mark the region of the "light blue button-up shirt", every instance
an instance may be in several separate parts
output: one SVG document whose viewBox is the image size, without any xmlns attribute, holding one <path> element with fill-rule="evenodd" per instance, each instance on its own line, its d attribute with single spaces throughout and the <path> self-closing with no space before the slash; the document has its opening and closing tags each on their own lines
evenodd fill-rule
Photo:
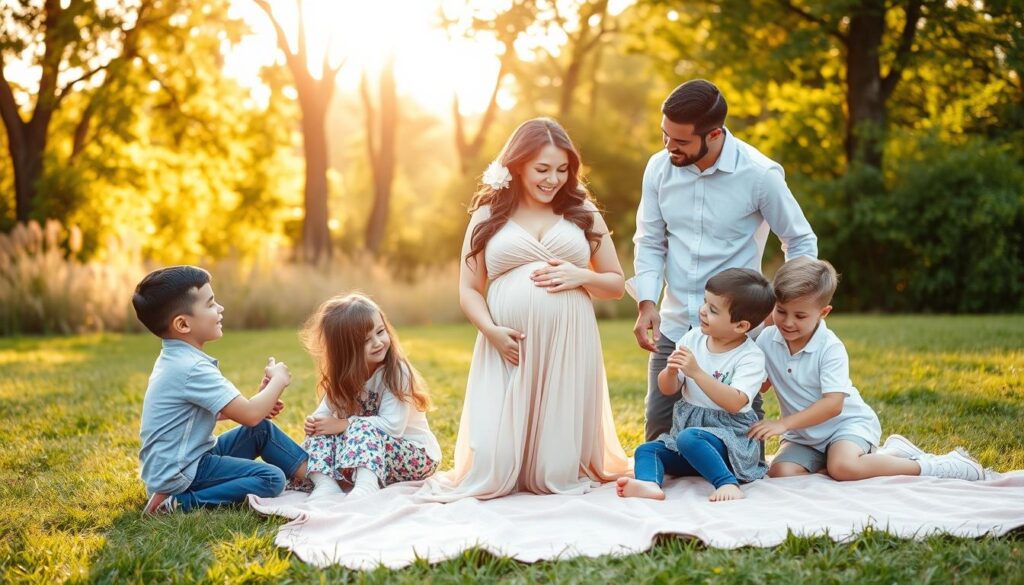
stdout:
<svg viewBox="0 0 1024 585">
<path fill-rule="evenodd" d="M 769 229 L 779 236 L 787 259 L 800 256 L 817 257 L 817 238 L 785 181 L 783 167 L 727 131 L 718 161 L 703 172 L 695 165 L 676 167 L 671 164 L 667 151 L 661 150 L 650 158 L 644 174 L 635 237 L 635 275 L 628 288 L 638 303 L 645 300 L 658 301 L 664 286 L 664 297 L 661 307 L 661 331 L 675 342 L 691 327 L 699 324 L 698 311 L 703 302 L 705 284 L 710 277 L 727 268 L 744 267 L 760 271 L 762 257 Z"/>
</svg>

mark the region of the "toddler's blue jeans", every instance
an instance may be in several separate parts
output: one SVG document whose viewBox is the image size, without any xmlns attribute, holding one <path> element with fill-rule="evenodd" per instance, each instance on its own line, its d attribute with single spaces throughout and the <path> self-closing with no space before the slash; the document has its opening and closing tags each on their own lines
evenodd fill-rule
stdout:
<svg viewBox="0 0 1024 585">
<path fill-rule="evenodd" d="M 639 446 L 634 453 L 636 479 L 655 482 L 661 486 L 666 473 L 675 476 L 701 476 L 717 488 L 727 484 L 740 484 L 729 468 L 727 461 L 728 455 L 725 444 L 714 434 L 695 428 L 688 428 L 679 433 L 676 438 L 677 452 L 670 449 L 660 441 L 647 442 Z"/>
</svg>

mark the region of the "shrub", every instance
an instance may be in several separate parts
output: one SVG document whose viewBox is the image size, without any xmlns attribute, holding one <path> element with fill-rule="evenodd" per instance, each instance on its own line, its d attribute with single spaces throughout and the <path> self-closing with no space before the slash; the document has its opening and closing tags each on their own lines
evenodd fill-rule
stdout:
<svg viewBox="0 0 1024 585">
<path fill-rule="evenodd" d="M 76 257 L 81 245 L 81 233 L 74 227 L 67 229 L 51 220 L 43 227 L 35 222 L 17 225 L 9 234 L 0 234 L 0 335 L 110 331 L 142 331 L 130 304 L 131 294 L 140 278 L 157 266 L 143 261 L 139 245 L 111 238 L 97 260 L 81 261 Z M 201 264 L 211 272 L 218 300 L 225 306 L 225 325 L 235 328 L 297 327 L 325 298 L 358 289 L 374 297 L 397 325 L 460 321 L 457 267 L 453 264 L 405 273 L 403 280 L 395 277 L 388 267 L 369 258 L 340 257 L 328 264 L 316 266 L 287 262 L 280 254 L 250 261 L 228 259 Z"/>
<path fill-rule="evenodd" d="M 927 137 L 898 164 L 887 179 L 871 169 L 856 169 L 827 187 L 829 208 L 814 211 L 812 221 L 819 235 L 820 255 L 831 260 L 845 276 L 836 301 L 842 308 L 945 312 L 1011 312 L 1024 310 L 1024 168 L 1008 149 L 972 139 L 959 146 Z"/>
</svg>

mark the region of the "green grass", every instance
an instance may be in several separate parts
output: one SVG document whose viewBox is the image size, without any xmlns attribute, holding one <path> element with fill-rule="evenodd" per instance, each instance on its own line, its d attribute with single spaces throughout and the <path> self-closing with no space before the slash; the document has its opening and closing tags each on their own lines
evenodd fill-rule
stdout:
<svg viewBox="0 0 1024 585">
<path fill-rule="evenodd" d="M 421 563 L 401 571 L 350 572 L 336 567 L 322 571 L 308 566 L 272 544 L 281 518 L 264 518 L 245 508 L 206 511 L 151 520 L 138 518 L 145 496 L 137 476 L 138 420 L 148 375 L 160 343 L 150 336 L 99 335 L 67 338 L 0 339 L 0 582 L 321 582 L 472 582 L 479 580 L 586 582 L 671 582 L 679 580 L 745 582 L 1024 582 L 1024 546 L 1019 533 L 1001 538 L 901 540 L 874 530 L 849 543 L 835 544 L 825 538 L 791 538 L 775 549 L 714 550 L 693 541 L 666 539 L 642 555 L 523 564 L 474 551 L 434 567 Z M 927 316 L 903 317 L 836 316 L 829 324 L 848 343 L 854 381 L 882 419 L 883 433 L 900 432 L 932 451 L 966 445 L 985 465 L 1001 471 L 1024 468 L 1021 422 L 1024 418 L 1024 316 L 970 317 Z M 284 396 L 288 406 L 277 421 L 294 437 L 300 437 L 302 418 L 315 407 L 312 361 L 302 352 L 294 331 L 232 332 L 206 349 L 220 360 L 224 374 L 248 394 L 256 388 L 266 356 L 272 355 L 290 364 L 294 382 Z M 430 419 L 450 463 L 474 333 L 467 325 L 402 328 L 402 341 L 431 386 L 437 406 Z M 613 406 L 622 443 L 630 449 L 641 441 L 647 358 L 632 342 L 631 323 L 616 321 L 601 324 Z M 768 415 L 777 414 L 775 399 L 767 398 Z"/>
</svg>

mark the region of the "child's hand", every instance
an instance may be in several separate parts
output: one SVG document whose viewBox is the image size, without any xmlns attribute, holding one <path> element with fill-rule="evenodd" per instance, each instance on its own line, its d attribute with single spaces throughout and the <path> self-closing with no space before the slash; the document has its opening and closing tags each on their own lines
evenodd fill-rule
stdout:
<svg viewBox="0 0 1024 585">
<path fill-rule="evenodd" d="M 763 420 L 752 425 L 747 435 L 750 438 L 758 440 L 765 440 L 771 437 L 780 435 L 789 429 L 787 425 L 780 420 Z"/>
<path fill-rule="evenodd" d="M 271 410 L 265 418 L 269 420 L 275 417 L 284 409 L 285 405 L 281 400 L 277 400 L 275 404 Z"/>
<path fill-rule="evenodd" d="M 305 435 L 336 435 L 342 433 L 347 429 L 348 423 L 347 419 L 342 419 L 329 415 L 320 415 L 316 416 L 309 416 L 305 419 L 304 428 Z"/>
<path fill-rule="evenodd" d="M 275 358 L 269 356 L 267 365 L 264 370 L 264 374 L 262 378 L 259 386 L 259 390 L 262 391 L 270 381 L 271 379 L 270 369 L 276 362 Z"/>
<path fill-rule="evenodd" d="M 675 350 L 669 357 L 667 362 L 669 367 L 675 368 L 691 378 L 695 376 L 700 370 L 699 366 L 696 359 L 688 348 L 683 347 Z"/>
<path fill-rule="evenodd" d="M 268 366 L 265 373 L 269 376 L 270 380 L 280 380 L 284 386 L 289 386 L 291 379 L 290 371 L 284 362 L 277 362 L 272 356 L 268 361 Z"/>
</svg>

